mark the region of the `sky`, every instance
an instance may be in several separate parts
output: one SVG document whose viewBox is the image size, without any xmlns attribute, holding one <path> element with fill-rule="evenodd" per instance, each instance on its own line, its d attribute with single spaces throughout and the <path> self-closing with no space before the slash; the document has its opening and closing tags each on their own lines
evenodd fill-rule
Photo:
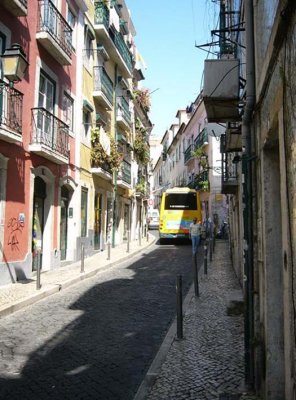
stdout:
<svg viewBox="0 0 296 400">
<path fill-rule="evenodd" d="M 202 88 L 202 83 L 204 60 L 208 57 L 208 53 L 196 48 L 195 44 L 200 45 L 211 41 L 210 31 L 216 27 L 218 15 L 214 2 L 210 0 L 126 0 L 126 4 L 130 11 L 136 32 L 135 41 L 137 48 L 144 60 L 147 68 L 143 70 L 145 78 L 141 83 L 143 88 L 148 88 L 151 94 L 151 110 L 149 116 L 151 121 L 154 125 L 152 135 L 162 137 L 168 128 L 177 121 L 175 117 L 178 109 L 186 109 L 196 98 Z M 210 49 L 206 46 L 205 50 Z"/>
</svg>

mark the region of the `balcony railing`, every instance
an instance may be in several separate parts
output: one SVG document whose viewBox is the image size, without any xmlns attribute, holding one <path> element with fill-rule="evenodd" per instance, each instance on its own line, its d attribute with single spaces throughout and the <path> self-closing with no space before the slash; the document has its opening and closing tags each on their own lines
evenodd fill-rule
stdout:
<svg viewBox="0 0 296 400">
<path fill-rule="evenodd" d="M 239 182 L 238 177 L 238 164 L 232 162 L 233 158 L 236 155 L 233 153 L 222 153 L 222 193 L 227 194 L 236 194 L 238 187 Z"/>
<path fill-rule="evenodd" d="M 113 85 L 112 81 L 102 66 L 97 66 L 99 67 L 94 67 L 94 91 L 102 91 L 102 92 L 106 97 L 112 106 L 113 100 Z"/>
<path fill-rule="evenodd" d="M 206 128 L 204 128 L 199 134 L 196 138 L 194 142 L 195 149 L 197 149 L 203 146 L 204 145 L 208 144 L 208 133 Z"/>
<path fill-rule="evenodd" d="M 47 32 L 69 57 L 71 57 L 72 51 L 72 29 L 65 19 L 63 17 L 58 10 L 50 0 L 39 0 L 39 20 L 37 30 L 39 32 Z"/>
<path fill-rule="evenodd" d="M 115 35 L 111 35 L 112 40 L 113 40 L 115 45 L 117 49 L 121 55 L 125 63 L 130 71 L 132 70 L 132 57 L 128 48 L 125 42 L 121 33 L 120 32 L 116 32 Z"/>
<path fill-rule="evenodd" d="M 129 163 L 125 160 L 123 160 L 122 163 L 121 168 L 121 172 L 120 176 L 123 181 L 130 185 L 131 183 L 131 164 Z"/>
<path fill-rule="evenodd" d="M 123 97 L 119 97 L 118 100 L 117 104 L 118 110 L 117 116 L 119 117 L 123 117 L 125 121 L 129 124 L 131 123 L 131 113 L 130 113 L 128 101 Z"/>
<path fill-rule="evenodd" d="M 100 25 L 103 24 L 108 32 L 110 21 L 110 13 L 108 8 L 103 1 L 98 1 L 96 2 L 95 3 L 95 11 L 94 22 L 96 25 Z"/>
<path fill-rule="evenodd" d="M 185 151 L 184 154 L 184 163 L 188 162 L 189 160 L 193 158 L 192 156 L 192 152 L 194 149 L 194 145 L 192 144 L 191 143 Z"/>
<path fill-rule="evenodd" d="M 69 147 L 69 128 L 65 123 L 43 108 L 33 108 L 32 111 L 32 127 L 33 127 L 31 139 L 31 144 L 38 144 L 43 145 L 50 150 L 59 154 L 67 158 L 69 154 L 68 145 Z"/>
<path fill-rule="evenodd" d="M 0 128 L 4 128 L 15 132 L 22 135 L 22 118 L 23 98 L 23 94 L 17 90 L 11 87 L 7 84 L 0 80 Z"/>
</svg>

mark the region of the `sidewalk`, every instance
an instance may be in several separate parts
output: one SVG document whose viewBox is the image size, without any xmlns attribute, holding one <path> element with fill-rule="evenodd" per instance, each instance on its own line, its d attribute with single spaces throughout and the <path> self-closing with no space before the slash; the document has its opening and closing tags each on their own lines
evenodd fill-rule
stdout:
<svg viewBox="0 0 296 400">
<path fill-rule="evenodd" d="M 127 243 L 119 245 L 111 249 L 110 256 L 110 260 L 107 260 L 108 255 L 107 250 L 97 253 L 90 257 L 85 258 L 84 265 L 84 272 L 81 274 L 81 261 L 79 261 L 57 269 L 41 273 L 41 287 L 38 291 L 36 288 L 37 284 L 35 276 L 28 280 L 18 282 L 0 287 L 0 318 L 10 314 L 38 301 L 84 279 L 91 277 L 97 273 L 113 266 L 119 263 L 127 260 L 140 253 L 146 248 L 154 243 L 156 239 L 153 235 L 149 234 L 149 240 L 142 237 L 141 246 L 137 240 L 130 243 L 130 250 L 128 254 L 127 249 Z"/>
<path fill-rule="evenodd" d="M 203 265 L 199 271 L 199 297 L 194 297 L 194 287 L 190 291 L 183 302 L 183 340 L 176 340 L 176 320 L 172 325 L 160 349 L 138 391 L 134 400 L 239 400 L 252 400 L 257 398 L 244 393 L 244 332 L 243 309 L 243 294 L 230 262 L 228 242 L 217 239 L 212 262 L 208 263 L 208 272 L 205 276 Z M 203 257 L 201 248 L 198 256 Z"/>
</svg>

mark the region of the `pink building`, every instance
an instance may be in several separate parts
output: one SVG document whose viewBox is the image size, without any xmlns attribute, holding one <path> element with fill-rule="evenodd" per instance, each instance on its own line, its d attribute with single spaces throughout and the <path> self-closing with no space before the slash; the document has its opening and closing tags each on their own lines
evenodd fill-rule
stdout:
<svg viewBox="0 0 296 400">
<path fill-rule="evenodd" d="M 4 75 L 5 71 L 0 57 L 0 76 L 1 80 L 0 99 L 0 285 L 12 282 L 32 275 L 39 265 L 43 271 L 58 267 L 69 249 L 69 232 L 71 228 L 71 204 L 75 198 L 75 189 L 77 185 L 77 151 L 76 130 L 78 123 L 74 116 L 79 103 L 76 87 L 79 72 L 76 63 L 80 49 L 77 44 L 78 30 L 85 27 L 80 21 L 86 8 L 84 0 L 55 1 L 45 0 L 4 0 L 0 6 L 0 55 L 14 43 L 22 46 L 29 65 L 22 80 L 11 85 Z"/>
</svg>

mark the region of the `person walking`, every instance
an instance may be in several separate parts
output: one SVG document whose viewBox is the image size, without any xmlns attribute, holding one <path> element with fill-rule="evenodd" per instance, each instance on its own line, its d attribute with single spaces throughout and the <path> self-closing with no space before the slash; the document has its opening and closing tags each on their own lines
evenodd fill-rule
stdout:
<svg viewBox="0 0 296 400">
<path fill-rule="evenodd" d="M 194 256 L 197 252 L 198 246 L 200 241 L 201 227 L 200 223 L 197 222 L 197 218 L 194 218 L 192 223 L 190 224 L 189 231 L 189 238 L 191 238 L 192 244 L 192 253 Z"/>
</svg>

